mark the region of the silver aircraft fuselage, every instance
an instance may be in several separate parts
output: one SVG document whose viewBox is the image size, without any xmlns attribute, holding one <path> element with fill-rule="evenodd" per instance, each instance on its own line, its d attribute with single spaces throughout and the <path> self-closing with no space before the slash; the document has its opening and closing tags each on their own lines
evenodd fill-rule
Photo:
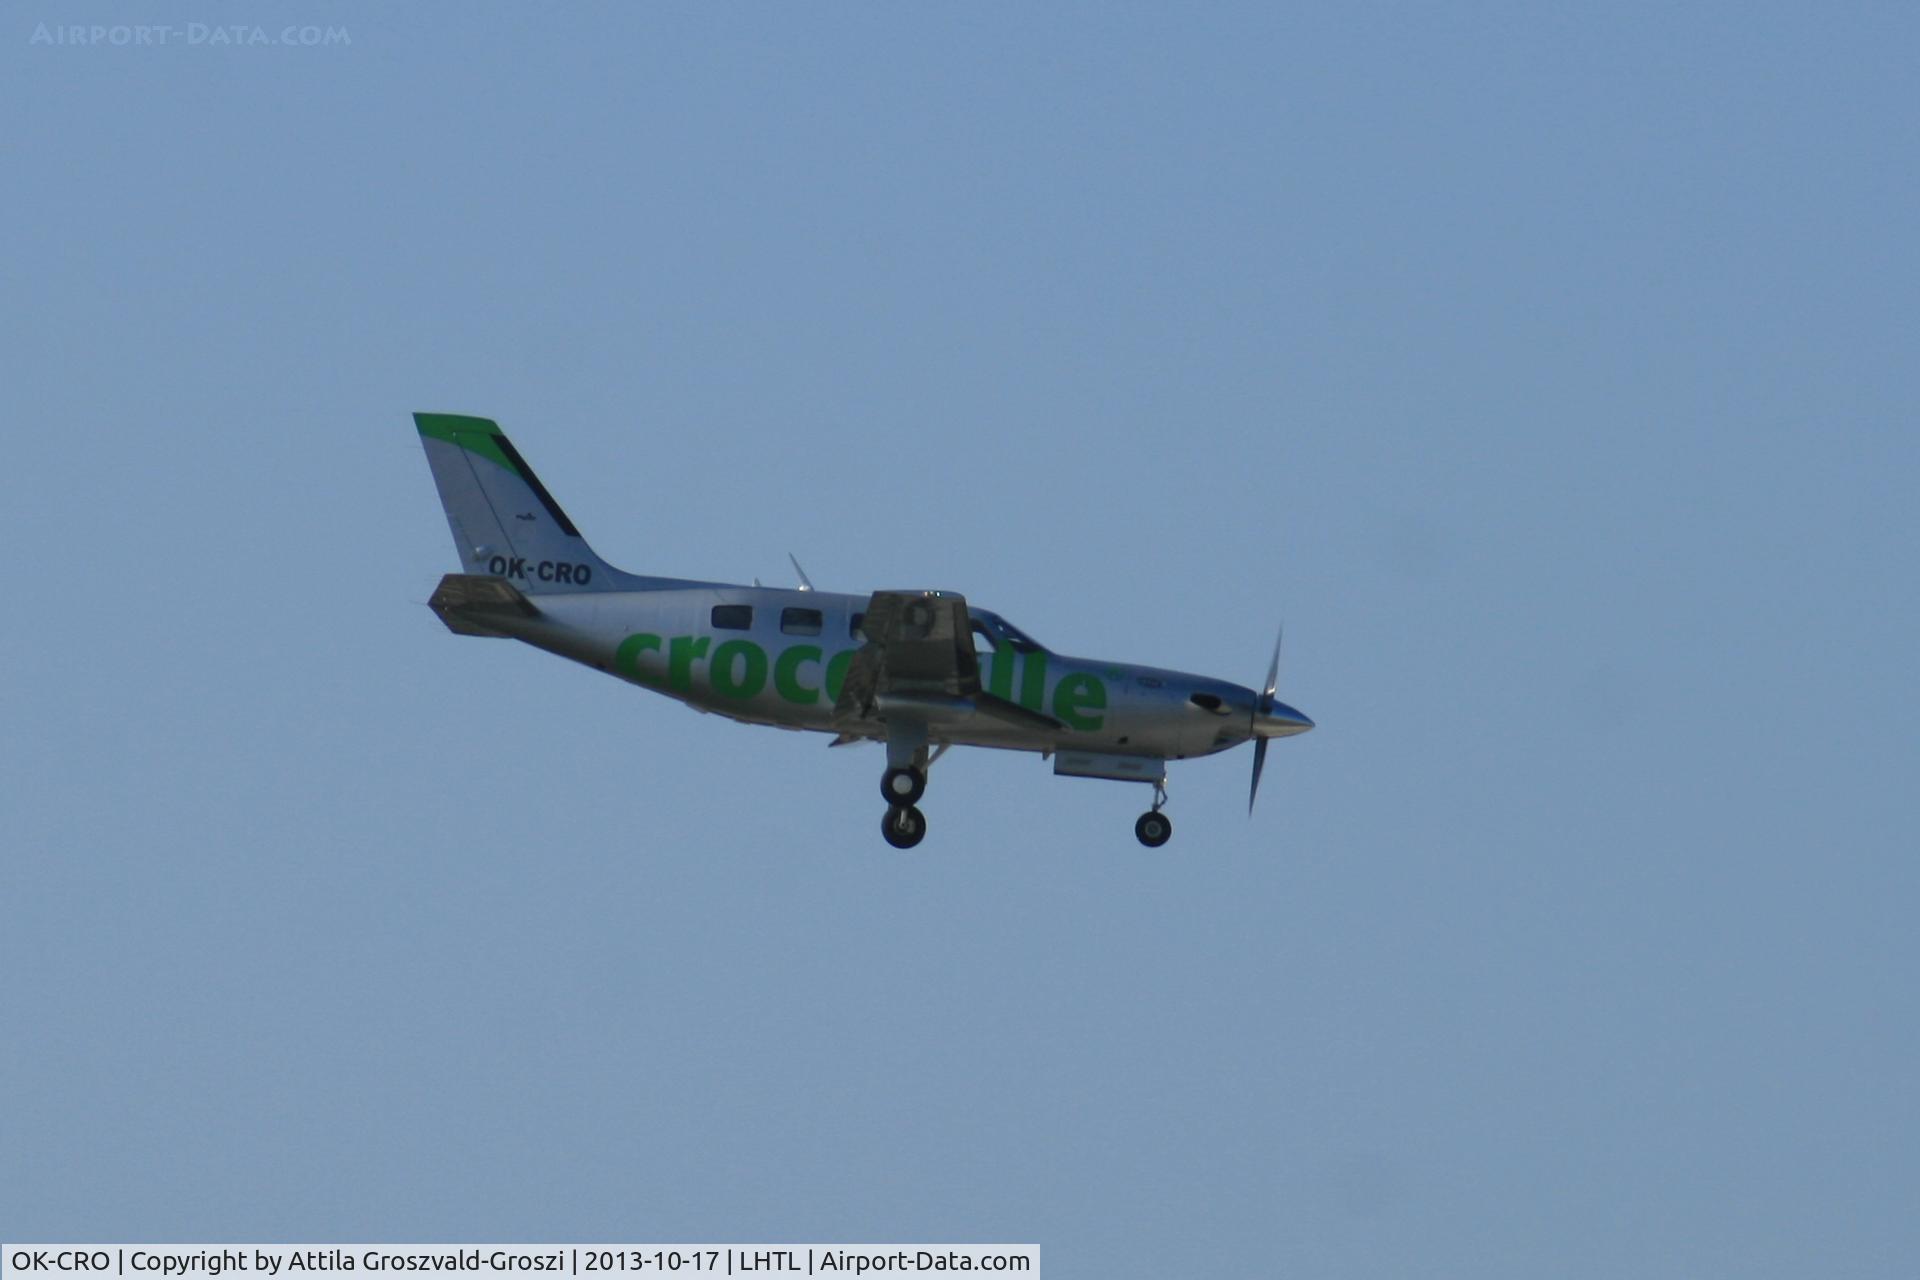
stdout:
<svg viewBox="0 0 1920 1280">
<path fill-rule="evenodd" d="M 855 623 L 870 597 L 817 591 L 689 582 L 640 591 L 540 596 L 538 616 L 488 625 L 499 632 L 705 711 L 753 724 L 884 740 L 887 726 L 880 719 L 836 720 L 835 707 L 850 658 L 863 643 Z M 1030 642 L 997 615 L 970 605 L 984 689 L 1063 724 L 1057 731 L 1012 724 L 956 706 L 927 712 L 930 741 L 1046 753 L 1069 749 L 1174 760 L 1210 755 L 1258 737 L 1286 737 L 1313 726 L 1285 703 L 1257 715 L 1258 692 L 1227 681 L 1155 667 L 1057 654 Z M 747 610 L 719 615 L 747 626 L 714 626 L 716 610 Z"/>
</svg>

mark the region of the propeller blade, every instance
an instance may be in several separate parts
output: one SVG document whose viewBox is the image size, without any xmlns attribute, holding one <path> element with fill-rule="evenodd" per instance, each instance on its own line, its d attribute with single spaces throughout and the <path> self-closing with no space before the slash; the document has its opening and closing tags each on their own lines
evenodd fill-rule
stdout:
<svg viewBox="0 0 1920 1280">
<path fill-rule="evenodd" d="M 1284 631 L 1283 626 L 1277 630 L 1276 641 L 1263 693 L 1260 702 L 1260 708 L 1263 712 L 1271 709 L 1277 690 L 1277 677 Z"/>
<path fill-rule="evenodd" d="M 1275 644 L 1263 691 L 1256 701 L 1255 720 L 1269 712 L 1275 704 L 1278 671 L 1284 631 L 1283 624 L 1277 631 Z M 1269 739 L 1263 736 L 1255 738 L 1254 755 L 1249 796 L 1249 815 L 1252 814 L 1265 762 Z"/>
<path fill-rule="evenodd" d="M 1269 739 L 1260 738 L 1255 740 L 1249 803 L 1249 814 L 1251 815 L 1263 771 Z"/>
</svg>

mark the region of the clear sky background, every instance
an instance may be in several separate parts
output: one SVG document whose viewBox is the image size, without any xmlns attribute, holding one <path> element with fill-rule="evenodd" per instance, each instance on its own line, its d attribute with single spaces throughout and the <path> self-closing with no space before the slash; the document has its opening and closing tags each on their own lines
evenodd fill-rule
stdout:
<svg viewBox="0 0 1920 1280">
<path fill-rule="evenodd" d="M 0 1236 L 13 1239 L 1037 1240 L 1051 1276 L 1911 1277 L 1920 1263 L 1920 1044 L 1915 845 L 1917 27 L 1911 6 L 1213 6 L 605 6 L 552 18 L 524 6 L 203 4 L 9 5 L 0 32 L 0 400 L 8 577 L 0 653 Z M 1247 750 L 1174 767 L 1171 845 L 1144 851 L 1130 833 L 1146 789 L 1056 778 L 1033 756 L 956 751 L 933 771 L 927 842 L 903 854 L 878 838 L 880 754 L 709 718 L 518 645 L 450 636 L 423 604 L 455 557 L 408 414 L 419 408 L 496 416 L 604 556 L 630 570 L 788 584 L 790 550 L 824 589 L 955 588 L 1059 649 L 1257 681 L 1284 618 L 1282 693 L 1321 727 L 1275 747 L 1250 821 Z M 338 24 L 345 48 L 42 46 L 39 22 Z"/>
</svg>

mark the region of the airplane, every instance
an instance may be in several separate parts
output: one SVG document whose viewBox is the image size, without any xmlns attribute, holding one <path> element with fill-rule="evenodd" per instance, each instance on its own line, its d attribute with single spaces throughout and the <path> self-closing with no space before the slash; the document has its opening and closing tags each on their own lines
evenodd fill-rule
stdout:
<svg viewBox="0 0 1920 1280">
<path fill-rule="evenodd" d="M 883 838 L 898 849 L 915 847 L 927 832 L 920 808 L 931 765 L 953 745 L 1028 751 L 1052 758 L 1055 775 L 1150 784 L 1153 805 L 1134 825 L 1138 841 L 1157 849 L 1173 834 L 1166 806 L 1166 762 L 1210 755 L 1252 740 L 1251 813 L 1271 740 L 1307 732 L 1315 723 L 1275 697 L 1281 646 L 1278 635 L 1263 689 L 1161 668 L 1067 656 L 1050 650 L 1000 616 L 944 590 L 882 590 L 859 596 L 818 591 L 790 554 L 801 586 L 787 589 L 631 574 L 612 567 L 595 553 L 495 421 L 463 415 L 416 412 L 414 418 L 463 568 L 441 579 L 428 604 L 454 634 L 515 639 L 705 711 L 746 723 L 833 734 L 830 747 L 874 740 L 885 744 Z"/>
</svg>

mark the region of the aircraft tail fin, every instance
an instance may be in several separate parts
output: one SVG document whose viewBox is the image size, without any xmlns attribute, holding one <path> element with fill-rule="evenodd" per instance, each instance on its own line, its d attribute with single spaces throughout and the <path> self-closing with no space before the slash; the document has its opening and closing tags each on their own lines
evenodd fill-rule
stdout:
<svg viewBox="0 0 1920 1280">
<path fill-rule="evenodd" d="M 415 420 L 465 573 L 502 578 L 526 595 L 616 590 L 632 577 L 612 568 L 596 554 L 495 422 L 463 415 L 415 413 Z"/>
</svg>

